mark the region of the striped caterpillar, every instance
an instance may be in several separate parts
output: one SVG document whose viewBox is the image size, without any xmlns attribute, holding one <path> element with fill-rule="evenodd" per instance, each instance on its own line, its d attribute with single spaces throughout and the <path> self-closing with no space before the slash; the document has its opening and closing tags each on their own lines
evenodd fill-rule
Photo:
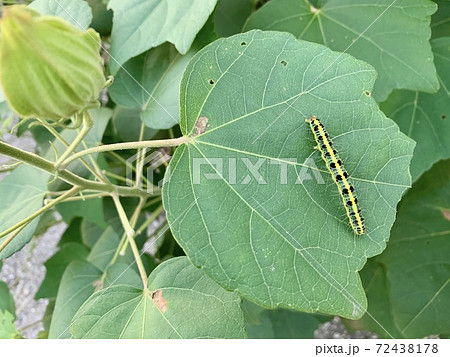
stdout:
<svg viewBox="0 0 450 357">
<path fill-rule="evenodd" d="M 323 125 L 316 117 L 312 116 L 309 120 L 305 120 L 310 126 L 313 133 L 322 157 L 338 188 L 351 226 L 356 235 L 360 235 L 364 234 L 365 228 L 364 223 L 364 219 L 358 206 L 358 201 L 355 192 L 354 187 L 348 179 L 348 175 L 340 158 L 337 151 L 333 146 L 328 134 Z"/>
</svg>

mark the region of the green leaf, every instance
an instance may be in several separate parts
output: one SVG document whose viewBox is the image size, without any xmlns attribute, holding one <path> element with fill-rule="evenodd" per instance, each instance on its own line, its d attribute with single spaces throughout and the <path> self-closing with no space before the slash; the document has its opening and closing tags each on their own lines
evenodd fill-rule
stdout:
<svg viewBox="0 0 450 357">
<path fill-rule="evenodd" d="M 432 41 L 435 62 L 441 87 L 438 93 L 430 94 L 403 90 L 393 92 L 386 102 L 381 104 L 381 108 L 387 116 L 396 121 L 402 131 L 418 143 L 411 163 L 411 173 L 414 181 L 435 163 L 442 159 L 450 158 L 450 143 L 448 139 L 448 134 L 450 130 L 450 73 L 448 69 L 450 65 L 450 37 L 437 39 Z"/>
<path fill-rule="evenodd" d="M 34 213 L 42 207 L 43 200 L 47 190 L 47 182 L 51 175 L 38 169 L 27 165 L 20 165 L 4 179 L 0 183 L 1 210 L 0 211 L 0 232 L 6 230 Z M 30 241 L 37 226 L 39 218 L 36 218 L 23 229 L 0 253 L 0 259 L 6 258 L 20 250 Z M 7 235 L 0 239 L 0 244 L 4 242 L 11 235 Z"/>
<path fill-rule="evenodd" d="M 118 247 L 121 240 L 112 227 L 108 226 L 93 247 L 89 255 L 87 260 L 90 262 L 103 272 L 109 265 Z M 134 263 L 134 257 L 131 249 L 127 249 L 125 256 L 118 256 L 117 262 L 125 263 L 128 265 Z"/>
<path fill-rule="evenodd" d="M 93 17 L 91 8 L 87 2 L 82 0 L 35 0 L 28 6 L 43 15 L 52 15 L 57 16 L 67 21 L 82 30 L 86 30 L 91 23 Z"/>
<path fill-rule="evenodd" d="M 166 43 L 128 61 L 121 70 L 117 73 L 114 83 L 111 87 L 109 92 L 113 100 L 119 105 L 128 108 L 141 110 L 140 117 L 143 123 L 147 126 L 156 129 L 165 129 L 170 128 L 179 123 L 179 90 L 181 78 L 187 64 L 196 51 L 191 49 L 185 56 L 178 53 L 173 45 Z"/>
<path fill-rule="evenodd" d="M 393 0 L 382 0 L 375 2 L 371 0 L 332 0 L 320 2 L 324 5 L 317 9 L 306 1 L 290 0 L 272 0 L 251 16 L 243 30 L 255 29 L 288 31 L 300 39 L 321 43 L 329 47 L 333 50 L 346 52 L 373 65 L 379 74 L 372 95 L 379 101 L 385 100 L 394 87 L 431 92 L 437 91 L 439 87 L 433 62 L 433 55 L 428 41 L 431 35 L 430 24 L 431 15 L 436 11 L 436 6 L 431 0 L 397 0 L 394 5 Z"/>
<path fill-rule="evenodd" d="M 104 287 L 105 289 L 113 285 L 120 285 L 124 284 L 135 287 L 138 289 L 143 289 L 142 281 L 139 275 L 135 270 L 131 268 L 129 264 L 119 263 L 115 263 L 107 268 L 105 275 Z"/>
<path fill-rule="evenodd" d="M 401 203 L 388 248 L 379 260 L 385 265 L 390 288 L 390 296 L 395 323 L 401 333 L 407 338 L 421 338 L 429 335 L 450 333 L 450 322 L 448 318 L 448 302 L 450 298 L 450 267 L 448 259 L 450 252 L 450 184 L 448 179 L 450 175 L 450 160 L 438 163 L 418 181 L 413 186 Z"/>
<path fill-rule="evenodd" d="M 142 123 L 140 119 L 141 110 L 123 108 L 119 106 L 116 106 L 113 116 L 112 120 L 114 127 L 117 131 L 118 134 L 123 141 L 139 141 L 139 136 L 140 130 Z M 145 127 L 144 132 L 143 140 L 149 140 L 157 134 L 158 130 L 152 129 Z M 118 81 L 116 76 L 114 84 Z M 111 88 L 110 91 L 114 89 Z M 111 95 L 113 94 L 109 92 Z"/>
<path fill-rule="evenodd" d="M 128 285 L 117 285 L 94 294 L 80 309 L 74 318 L 71 331 L 75 338 L 245 338 L 245 322 L 240 307 L 240 299 L 236 293 L 226 291 L 221 288 L 201 271 L 190 264 L 186 257 L 170 259 L 157 267 L 149 278 L 149 291 L 144 291 Z"/>
<path fill-rule="evenodd" d="M 58 289 L 65 270 L 72 261 L 81 260 L 81 261 L 85 260 L 89 253 L 88 249 L 85 246 L 78 243 L 67 243 L 52 257 L 45 262 L 46 272 L 46 276 L 36 294 L 35 299 L 46 298 L 53 298 L 57 296 Z"/>
<path fill-rule="evenodd" d="M 94 292 L 98 286 L 97 282 L 101 276 L 101 272 L 94 266 L 87 262 L 75 261 L 69 264 L 65 271 L 60 284 L 57 296 L 54 310 L 49 332 L 49 338 L 71 338 L 69 330 L 73 317 L 80 307 Z"/>
<path fill-rule="evenodd" d="M 81 223 L 81 237 L 82 241 L 87 247 L 92 248 L 98 240 L 102 234 L 104 230 L 105 229 L 85 219 L 83 219 Z"/>
<path fill-rule="evenodd" d="M 441 37 L 450 36 L 450 2 L 447 0 L 434 0 L 438 6 L 438 11 L 432 16 L 431 20 L 432 38 L 436 38 Z"/>
<path fill-rule="evenodd" d="M 103 204 L 101 198 L 96 198 L 92 199 L 63 202 L 57 205 L 57 209 L 66 223 L 70 223 L 71 220 L 76 217 L 83 217 L 88 220 L 101 226 L 106 226 L 103 213 Z"/>
<path fill-rule="evenodd" d="M 112 21 L 113 15 L 112 11 L 107 9 L 106 1 L 102 0 L 87 0 L 87 1 L 92 9 L 93 17 L 91 25 L 92 29 L 93 28 L 103 36 L 109 36 L 111 32 L 112 26 Z"/>
<path fill-rule="evenodd" d="M 252 10 L 252 0 L 218 0 L 214 18 L 215 28 L 216 33 L 221 37 L 227 37 L 241 32 L 242 29 L 245 22 L 250 15 Z"/>
<path fill-rule="evenodd" d="M 113 76 L 126 61 L 152 48 L 167 42 L 172 42 L 180 54 L 186 54 L 191 46 L 197 34 L 205 23 L 215 7 L 217 0 L 194 0 L 190 1 L 180 0 L 110 0 L 108 7 L 114 11 L 113 25 L 111 41 L 111 52 L 110 70 Z"/>
<path fill-rule="evenodd" d="M 15 318 L 15 303 L 13 298 L 6 283 L 2 281 L 0 281 L 0 311 L 4 311 L 5 310 L 9 312 L 13 315 L 13 318 Z"/>
<path fill-rule="evenodd" d="M 249 338 L 258 339 L 310 339 L 314 337 L 314 332 L 319 326 L 319 325 L 333 318 L 312 314 L 308 314 L 284 309 L 268 310 L 262 308 L 247 301 L 243 303 L 243 310 L 245 314 L 247 323 L 247 330 Z"/>
<path fill-rule="evenodd" d="M 20 334 L 17 330 L 14 323 L 14 317 L 9 311 L 5 310 L 0 310 L 0 339 L 9 339 L 20 338 Z"/>
<path fill-rule="evenodd" d="M 83 242 L 81 236 L 81 225 L 82 219 L 80 218 L 74 218 L 68 226 L 61 237 L 60 242 L 59 240 L 58 246 L 61 247 L 67 243 L 79 243 L 83 244 Z"/>
<path fill-rule="evenodd" d="M 200 51 L 191 61 L 182 80 L 181 97 L 181 130 L 190 140 L 177 149 L 171 161 L 163 189 L 163 202 L 173 234 L 192 262 L 227 289 L 236 290 L 246 298 L 268 308 L 283 307 L 309 312 L 336 314 L 354 319 L 362 316 L 366 308 L 366 299 L 357 273 L 363 266 L 367 258 L 378 254 L 384 249 L 396 212 L 395 207 L 411 180 L 408 169 L 414 146 L 413 141 L 401 133 L 395 123 L 385 117 L 371 97 L 364 94 L 372 89 L 376 74 L 372 67 L 348 55 L 335 53 L 321 45 L 297 40 L 288 33 L 254 31 L 217 41 Z M 359 203 L 366 220 L 367 234 L 357 238 L 350 229 L 338 191 L 318 152 L 313 151 L 312 131 L 304 121 L 312 115 L 321 118 L 345 164 L 359 197 Z M 259 180 L 252 178 L 246 160 L 254 164 L 260 161 Z M 304 184 L 295 184 L 300 176 Z"/>
<path fill-rule="evenodd" d="M 404 337 L 397 328 L 394 319 L 390 297 L 390 289 L 385 266 L 377 262 L 377 258 L 371 258 L 366 264 L 360 275 L 364 286 L 368 301 L 368 312 L 359 320 L 343 320 L 344 324 L 349 331 L 354 332 L 358 330 L 366 330 L 376 332 L 380 338 L 402 338 Z"/>
</svg>

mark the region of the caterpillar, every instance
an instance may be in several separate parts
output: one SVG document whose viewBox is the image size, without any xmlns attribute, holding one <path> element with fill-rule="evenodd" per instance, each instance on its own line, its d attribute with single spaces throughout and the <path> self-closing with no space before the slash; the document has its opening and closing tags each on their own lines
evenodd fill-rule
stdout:
<svg viewBox="0 0 450 357">
<path fill-rule="evenodd" d="M 365 228 L 364 223 L 364 219 L 358 206 L 358 200 L 356 196 L 354 187 L 349 180 L 349 176 L 339 156 L 337 151 L 333 146 L 328 134 L 323 125 L 316 117 L 313 116 L 309 119 L 304 120 L 309 124 L 322 157 L 338 188 L 351 226 L 356 235 L 360 235 L 364 234 Z"/>
</svg>

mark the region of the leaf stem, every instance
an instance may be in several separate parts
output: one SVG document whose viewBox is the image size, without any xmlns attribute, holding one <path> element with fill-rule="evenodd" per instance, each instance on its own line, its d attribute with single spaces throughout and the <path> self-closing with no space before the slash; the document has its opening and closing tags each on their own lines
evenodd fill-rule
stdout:
<svg viewBox="0 0 450 357">
<path fill-rule="evenodd" d="M 144 229 L 145 229 L 160 215 L 163 210 L 163 206 L 161 204 L 148 218 L 136 231 L 136 235 L 138 235 L 142 233 Z"/>
<path fill-rule="evenodd" d="M 63 154 L 57 160 L 54 164 L 54 167 L 58 170 L 61 165 L 70 154 L 75 151 L 78 146 L 83 140 L 93 125 L 93 120 L 91 115 L 87 109 L 82 113 L 83 117 L 83 121 L 82 128 L 78 134 Z"/>
<path fill-rule="evenodd" d="M 11 227 L 0 233 L 0 238 L 4 237 L 4 236 L 29 223 L 35 218 L 65 199 L 74 195 L 78 193 L 82 188 L 75 186 L 65 193 L 54 200 L 47 204 L 37 211 Z"/>
<path fill-rule="evenodd" d="M 81 157 L 92 153 L 96 153 L 109 151 L 120 150 L 134 149 L 156 147 L 171 147 L 178 146 L 184 143 L 191 141 L 188 137 L 183 136 L 175 139 L 154 140 L 146 141 L 129 142 L 104 145 L 99 146 L 90 148 L 79 152 L 74 154 L 69 157 L 61 164 L 61 168 L 65 167 L 72 161 Z"/>
<path fill-rule="evenodd" d="M 59 172 L 58 177 L 66 182 L 79 187 L 82 189 L 89 189 L 102 192 L 110 192 L 115 191 L 122 196 L 127 196 L 148 197 L 150 194 L 132 187 L 128 187 L 118 186 L 106 183 L 103 183 L 85 179 L 67 170 L 63 170 Z M 56 170 L 52 162 L 40 157 L 36 154 L 24 151 L 4 142 L 0 141 L 0 154 L 2 154 L 16 159 L 50 173 L 55 174 Z M 161 191 L 156 186 L 153 190 L 153 195 L 158 195 Z"/>
<path fill-rule="evenodd" d="M 45 121 L 41 119 L 38 119 L 41 125 L 45 128 L 57 139 L 58 139 L 67 149 L 70 145 L 56 129 Z M 89 165 L 85 159 L 81 159 L 81 161 L 86 168 L 96 177 L 100 180 L 102 180 L 102 177 L 97 174 L 96 170 Z"/>
<path fill-rule="evenodd" d="M 134 240 L 135 232 L 130 223 L 124 210 L 119 197 L 117 193 L 113 192 L 111 195 L 115 204 L 118 214 L 124 228 L 126 234 L 138 267 L 140 273 L 144 288 L 144 290 L 147 290 L 147 274 L 140 255 L 138 249 Z"/>
<path fill-rule="evenodd" d="M 25 224 L 14 231 L 9 237 L 5 239 L 5 241 L 0 244 L 0 252 L 2 252 L 7 245 L 27 226 Z"/>
</svg>

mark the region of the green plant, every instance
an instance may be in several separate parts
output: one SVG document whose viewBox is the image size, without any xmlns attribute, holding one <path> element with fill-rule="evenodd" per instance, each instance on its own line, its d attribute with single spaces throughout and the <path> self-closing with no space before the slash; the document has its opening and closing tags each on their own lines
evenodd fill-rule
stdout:
<svg viewBox="0 0 450 357">
<path fill-rule="evenodd" d="M 450 223 L 449 190 L 450 147 L 447 141 L 450 113 L 450 30 L 446 21 L 450 11 L 445 1 L 416 0 L 330 0 L 326 1 L 182 0 L 75 0 L 37 1 L 19 9 L 90 39 L 106 60 L 105 71 L 115 79 L 105 80 L 99 54 L 70 58 L 80 53 L 69 40 L 47 41 L 51 47 L 60 46 L 64 51 L 25 53 L 19 38 L 6 37 L 9 24 L 2 19 L 0 77 L 6 98 L 19 117 L 18 132 L 30 131 L 37 142 L 36 155 L 0 141 L 0 154 L 10 157 L 9 174 L 0 184 L 0 260 L 17 252 L 53 221 L 56 211 L 68 225 L 59 245 L 60 250 L 46 263 L 47 275 L 35 297 L 50 299 L 48 338 L 284 338 L 311 338 L 318 324 L 340 315 L 349 329 L 368 329 L 384 337 L 413 338 L 450 333 L 450 322 L 444 317 L 450 297 L 448 264 Z M 324 122 L 355 186 L 367 229 L 363 236 L 355 236 L 350 227 L 338 191 L 314 143 L 312 133 L 305 120 L 314 115 Z M 14 327 L 15 309 L 6 286 L 0 284 L 0 336 L 21 336 Z M 58 110 L 88 87 L 92 90 L 64 115 Z M 90 68 L 92 87 L 72 74 Z M 49 77 L 42 74 L 64 62 L 69 64 Z M 19 72 L 31 55 L 37 58 L 27 72 Z M 148 227 L 153 227 L 153 237 L 149 242 Z M 26 102 L 33 112 L 19 107 Z M 35 30 L 30 36 L 44 36 Z"/>
</svg>

